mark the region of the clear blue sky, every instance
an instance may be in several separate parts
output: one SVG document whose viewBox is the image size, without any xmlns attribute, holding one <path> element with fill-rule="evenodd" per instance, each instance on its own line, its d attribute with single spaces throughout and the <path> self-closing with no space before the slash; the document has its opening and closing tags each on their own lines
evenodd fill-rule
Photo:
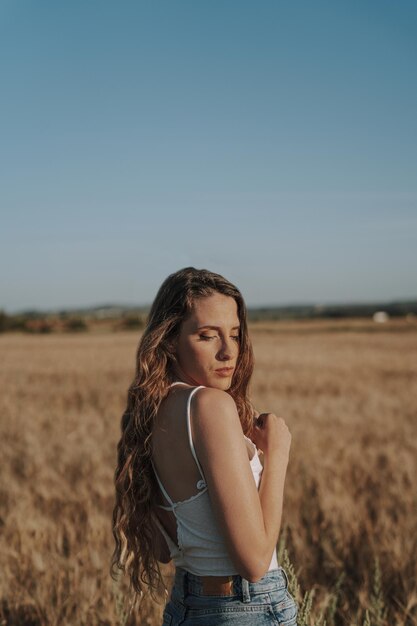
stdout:
<svg viewBox="0 0 417 626">
<path fill-rule="evenodd" d="M 417 4 L 414 0 L 290 1 L 209 0 L 89 1 L 2 0 L 0 7 L 0 230 L 0 307 L 10 313 L 25 308 L 61 308 L 107 303 L 148 304 L 167 274 L 189 265 L 220 272 L 240 288 L 249 306 L 268 304 L 357 302 L 417 298 Z"/>
</svg>

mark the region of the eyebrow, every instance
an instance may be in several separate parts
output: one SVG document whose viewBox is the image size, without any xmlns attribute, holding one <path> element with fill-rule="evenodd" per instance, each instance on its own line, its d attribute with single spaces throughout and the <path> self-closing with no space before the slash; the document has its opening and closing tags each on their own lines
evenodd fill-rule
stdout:
<svg viewBox="0 0 417 626">
<path fill-rule="evenodd" d="M 221 327 L 212 325 L 205 325 L 197 328 L 197 330 L 200 330 L 204 328 L 208 328 L 216 330 L 221 330 Z M 239 330 L 240 328 L 240 326 L 235 326 L 230 330 Z"/>
</svg>

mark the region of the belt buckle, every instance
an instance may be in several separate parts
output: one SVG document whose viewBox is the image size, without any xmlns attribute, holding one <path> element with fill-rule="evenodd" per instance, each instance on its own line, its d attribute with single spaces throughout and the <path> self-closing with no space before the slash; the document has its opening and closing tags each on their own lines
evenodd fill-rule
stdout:
<svg viewBox="0 0 417 626">
<path fill-rule="evenodd" d="M 202 590 L 204 595 L 210 595 L 229 596 L 233 595 L 233 576 L 209 576 L 205 577 L 202 577 Z"/>
</svg>

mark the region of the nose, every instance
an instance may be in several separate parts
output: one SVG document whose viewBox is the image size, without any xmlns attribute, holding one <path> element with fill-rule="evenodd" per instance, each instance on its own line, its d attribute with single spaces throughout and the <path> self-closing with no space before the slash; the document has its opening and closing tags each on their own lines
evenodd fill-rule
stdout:
<svg viewBox="0 0 417 626">
<path fill-rule="evenodd" d="M 228 361 L 233 359 L 236 351 L 237 346 L 236 345 L 235 340 L 226 338 L 222 340 L 221 347 L 218 354 L 221 360 Z"/>
</svg>

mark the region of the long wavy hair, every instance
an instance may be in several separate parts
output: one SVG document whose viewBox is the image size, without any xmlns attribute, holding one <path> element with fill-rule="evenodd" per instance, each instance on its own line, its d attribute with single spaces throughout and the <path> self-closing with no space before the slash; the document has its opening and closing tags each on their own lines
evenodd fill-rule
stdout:
<svg viewBox="0 0 417 626">
<path fill-rule="evenodd" d="M 162 587 L 166 590 L 156 554 L 155 527 L 153 508 L 158 488 L 151 465 L 152 451 L 152 436 L 155 417 L 161 402 L 165 398 L 174 379 L 173 367 L 176 363 L 176 356 L 172 347 L 172 340 L 179 334 L 182 322 L 191 314 L 194 300 L 207 297 L 216 292 L 235 298 L 240 322 L 239 353 L 231 386 L 227 391 L 235 401 L 244 434 L 249 436 L 253 423 L 253 408 L 248 395 L 248 387 L 252 375 L 254 362 L 252 345 L 248 334 L 246 305 L 240 291 L 231 283 L 219 274 L 203 269 L 186 267 L 168 276 L 161 285 L 152 305 L 136 352 L 136 372 L 127 394 L 127 405 L 121 420 L 121 435 L 117 448 L 117 467 L 115 473 L 115 503 L 113 514 L 112 530 L 115 542 L 115 548 L 111 559 L 110 574 L 115 581 L 120 570 L 129 576 L 130 588 L 136 599 L 143 594 L 145 586 L 155 601 Z"/>
</svg>

